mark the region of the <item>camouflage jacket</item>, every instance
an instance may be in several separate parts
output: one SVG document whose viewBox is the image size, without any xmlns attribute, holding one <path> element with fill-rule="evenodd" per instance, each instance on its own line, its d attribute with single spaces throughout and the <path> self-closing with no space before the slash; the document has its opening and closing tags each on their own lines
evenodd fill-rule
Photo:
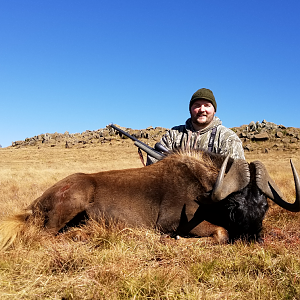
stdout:
<svg viewBox="0 0 300 300">
<path fill-rule="evenodd" d="M 236 134 L 236 133 L 222 125 L 221 120 L 215 116 L 213 120 L 209 126 L 201 130 L 197 131 L 194 130 L 190 118 L 186 121 L 185 125 L 176 126 L 171 129 L 161 138 L 160 143 L 165 147 L 170 150 L 186 150 L 199 149 L 207 151 L 210 137 L 212 132 L 213 128 L 217 127 L 216 133 L 212 149 L 212 152 L 230 156 L 235 159 L 245 159 L 244 154 L 242 143 Z M 147 164 L 150 164 L 156 162 L 156 160 L 148 156 Z"/>
</svg>

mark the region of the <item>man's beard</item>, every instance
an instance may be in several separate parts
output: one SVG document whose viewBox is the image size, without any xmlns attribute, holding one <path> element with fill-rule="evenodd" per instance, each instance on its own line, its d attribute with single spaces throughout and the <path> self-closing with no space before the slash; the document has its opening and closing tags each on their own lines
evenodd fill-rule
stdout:
<svg viewBox="0 0 300 300">
<path fill-rule="evenodd" d="M 214 115 L 208 116 L 205 114 L 199 114 L 201 115 L 197 115 L 193 117 L 191 117 L 192 119 L 192 123 L 196 124 L 201 127 L 204 128 L 208 126 L 212 121 L 214 117 Z M 202 117 L 205 117 L 204 120 L 198 119 Z"/>
</svg>

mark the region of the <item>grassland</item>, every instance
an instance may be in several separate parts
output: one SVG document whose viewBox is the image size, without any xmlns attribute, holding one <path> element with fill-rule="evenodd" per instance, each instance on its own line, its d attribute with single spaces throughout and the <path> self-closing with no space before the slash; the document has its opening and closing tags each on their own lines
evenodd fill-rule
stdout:
<svg viewBox="0 0 300 300">
<path fill-rule="evenodd" d="M 90 237 L 86 240 L 76 241 L 70 238 L 70 234 L 63 234 L 57 237 L 50 236 L 32 227 L 23 238 L 12 248 L 0 254 L 0 299 L 237 299 L 300 299 L 300 235 L 299 226 L 300 214 L 287 212 L 272 204 L 264 223 L 264 244 L 245 244 L 238 242 L 232 245 L 212 245 L 208 240 L 202 239 L 178 240 L 161 240 L 159 233 L 154 230 L 136 229 L 114 227 L 108 230 L 101 224 L 90 223 L 80 231 Z M 130 141 L 99 145 L 95 147 L 76 149 L 43 148 L 17 149 L 6 148 L 0 150 L 1 167 L 0 172 L 0 189 L 1 217 L 19 212 L 41 194 L 45 189 L 64 177 L 75 172 L 93 172 L 142 166 L 135 148 Z M 296 152 L 277 152 L 266 154 L 246 153 L 248 161 L 262 160 L 271 175 L 280 187 L 288 200 L 294 201 L 294 185 L 289 161 L 291 157 L 300 173 L 300 155 Z"/>
</svg>

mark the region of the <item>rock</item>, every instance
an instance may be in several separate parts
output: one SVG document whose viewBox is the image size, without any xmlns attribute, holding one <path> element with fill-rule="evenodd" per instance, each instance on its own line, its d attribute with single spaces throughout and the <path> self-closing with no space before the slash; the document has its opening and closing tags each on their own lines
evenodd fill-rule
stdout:
<svg viewBox="0 0 300 300">
<path fill-rule="evenodd" d="M 256 131 L 256 127 L 257 129 L 255 122 L 253 121 L 252 120 L 249 124 L 249 131 Z"/>
<path fill-rule="evenodd" d="M 25 142 L 21 140 L 18 141 L 16 141 L 12 143 L 12 146 L 15 147 L 23 144 Z"/>
<path fill-rule="evenodd" d="M 249 153 L 252 149 L 251 145 L 249 144 L 248 144 L 243 147 L 245 151 L 249 151 Z"/>
<path fill-rule="evenodd" d="M 148 139 L 149 138 L 149 134 L 146 132 L 142 132 L 141 135 L 142 138 Z"/>
<path fill-rule="evenodd" d="M 290 143 L 290 138 L 289 138 L 286 137 L 280 140 L 284 143 Z"/>
<path fill-rule="evenodd" d="M 248 133 L 247 136 L 248 139 L 252 139 L 254 137 L 254 133 Z"/>
<path fill-rule="evenodd" d="M 291 138 L 290 142 L 293 143 L 294 143 L 298 142 L 297 138 L 293 137 L 294 138 Z"/>
<path fill-rule="evenodd" d="M 286 129 L 287 128 L 283 125 L 278 125 L 278 128 L 282 129 Z"/>
<path fill-rule="evenodd" d="M 258 141 L 262 141 L 269 140 L 269 136 L 267 132 L 262 132 L 264 133 L 255 134 L 253 138 L 254 140 Z"/>
</svg>

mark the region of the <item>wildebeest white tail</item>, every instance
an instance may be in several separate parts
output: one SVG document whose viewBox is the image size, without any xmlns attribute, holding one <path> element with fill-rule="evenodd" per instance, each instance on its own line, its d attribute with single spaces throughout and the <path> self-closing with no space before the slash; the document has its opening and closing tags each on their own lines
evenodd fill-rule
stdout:
<svg viewBox="0 0 300 300">
<path fill-rule="evenodd" d="M 18 237 L 21 235 L 25 228 L 27 218 L 31 214 L 25 213 L 8 217 L 5 219 L 1 220 L 0 225 L 0 250 L 4 250 L 11 246 L 16 239 Z"/>
</svg>

